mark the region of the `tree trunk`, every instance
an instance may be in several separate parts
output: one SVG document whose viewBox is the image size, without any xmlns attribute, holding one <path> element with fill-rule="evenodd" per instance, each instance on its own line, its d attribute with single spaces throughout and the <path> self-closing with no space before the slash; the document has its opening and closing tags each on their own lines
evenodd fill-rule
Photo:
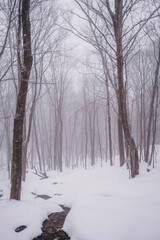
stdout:
<svg viewBox="0 0 160 240">
<path fill-rule="evenodd" d="M 135 175 L 139 174 L 139 166 L 138 153 L 134 140 L 131 135 L 130 127 L 128 121 L 127 111 L 126 104 L 126 90 L 124 89 L 123 78 L 123 57 L 121 41 L 120 44 L 118 41 L 117 48 L 117 63 L 118 81 L 118 85 L 119 101 L 118 101 L 120 113 L 120 119 L 121 119 L 125 137 L 126 141 L 127 144 L 129 149 L 130 155 L 131 173 L 131 177 L 134 178 L 135 176 Z"/>
<path fill-rule="evenodd" d="M 16 111 L 14 119 L 13 141 L 13 150 L 12 161 L 11 182 L 11 189 L 10 198 L 13 199 L 20 200 L 21 188 L 22 166 L 22 154 L 23 132 L 23 125 L 25 113 L 26 100 L 27 96 L 28 86 L 28 82 L 30 75 L 32 65 L 31 44 L 30 22 L 29 14 L 30 8 L 30 0 L 23 0 L 22 3 L 22 17 L 23 39 L 23 63 L 21 66 L 21 75 L 19 92 L 18 94 L 16 107 Z"/>
<path fill-rule="evenodd" d="M 157 92 L 158 80 L 159 75 L 160 61 L 160 42 L 159 44 L 159 50 L 157 63 L 155 73 L 154 86 L 153 84 L 152 96 L 150 104 L 149 119 L 148 124 L 147 141 L 147 146 L 145 156 L 145 160 L 148 164 L 151 160 L 149 162 L 149 151 L 150 145 L 151 129 L 153 119 L 154 105 L 154 104 Z"/>
<path fill-rule="evenodd" d="M 110 162 L 110 166 L 114 165 L 113 164 L 112 155 L 112 140 L 111 125 L 111 121 L 110 106 L 110 96 L 108 84 L 108 79 L 106 79 L 106 83 L 107 97 L 107 110 L 108 122 L 108 126 L 109 142 L 109 150 Z"/>
<path fill-rule="evenodd" d="M 63 123 L 61 117 L 60 120 L 60 125 L 59 140 L 59 169 L 61 173 L 63 169 L 63 158 L 62 160 L 63 157 L 62 152 L 63 154 L 62 150 L 63 152 Z"/>
<path fill-rule="evenodd" d="M 124 150 L 124 143 L 123 138 L 124 140 L 123 135 L 123 129 L 121 120 L 120 120 L 118 116 L 118 136 L 119 142 L 118 140 L 119 152 L 120 160 L 120 164 L 121 168 L 123 166 L 125 161 Z"/>
<path fill-rule="evenodd" d="M 42 171 L 42 161 L 40 152 L 38 138 L 37 129 L 35 116 L 34 115 L 33 121 L 34 131 L 35 137 L 35 141 L 36 147 L 38 158 L 39 166 L 39 170 Z"/>
<path fill-rule="evenodd" d="M 125 137 L 125 139 L 129 149 L 130 158 L 131 170 L 131 177 L 134 179 L 135 175 L 139 174 L 139 167 L 138 152 L 136 147 L 135 142 L 131 134 L 130 125 L 129 127 L 127 110 L 126 99 L 126 90 L 124 86 L 124 79 L 123 75 L 124 65 L 124 59 L 123 54 L 122 39 L 123 19 L 122 13 L 123 5 L 123 1 L 121 0 L 115 0 L 115 14 L 109 9 L 112 19 L 114 28 L 114 32 L 116 41 L 116 46 L 117 60 L 116 58 L 117 64 L 117 68 L 118 88 L 118 105 L 119 109 L 120 119 L 122 122 L 123 129 Z"/>
</svg>

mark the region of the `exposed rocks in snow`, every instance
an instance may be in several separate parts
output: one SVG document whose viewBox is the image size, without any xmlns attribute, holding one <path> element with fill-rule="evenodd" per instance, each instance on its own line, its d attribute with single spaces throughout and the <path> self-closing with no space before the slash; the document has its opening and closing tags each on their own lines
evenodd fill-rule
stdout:
<svg viewBox="0 0 160 240">
<path fill-rule="evenodd" d="M 39 236 L 33 239 L 34 240 L 68 240 L 71 238 L 62 230 L 64 222 L 64 221 L 67 215 L 70 210 L 69 208 L 62 206 L 60 207 L 62 207 L 64 211 L 63 212 L 53 213 L 48 216 L 48 220 L 47 218 L 43 223 L 42 230 L 42 234 Z"/>
</svg>

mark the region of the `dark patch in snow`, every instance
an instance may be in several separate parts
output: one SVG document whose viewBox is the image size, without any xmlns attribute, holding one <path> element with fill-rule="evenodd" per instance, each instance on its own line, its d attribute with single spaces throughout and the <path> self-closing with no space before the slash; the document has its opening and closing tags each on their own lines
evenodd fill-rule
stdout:
<svg viewBox="0 0 160 240">
<path fill-rule="evenodd" d="M 53 182 L 53 185 L 57 185 L 59 183 L 57 182 Z"/>
<path fill-rule="evenodd" d="M 59 182 L 53 182 L 53 185 L 60 184 L 64 184 L 62 182 L 58 183 Z"/>
<path fill-rule="evenodd" d="M 49 196 L 44 194 L 40 195 L 32 192 L 33 195 L 35 195 L 35 198 L 41 198 L 45 200 L 47 200 L 51 198 L 53 198 Z"/>
<path fill-rule="evenodd" d="M 15 229 L 15 233 L 16 231 L 17 233 L 22 231 L 28 227 L 24 225 L 22 225 L 18 227 Z"/>
<path fill-rule="evenodd" d="M 0 197 L 4 196 L 3 195 L 2 192 L 3 194 L 3 190 L 0 190 Z"/>
<path fill-rule="evenodd" d="M 147 172 L 150 172 L 152 170 L 148 168 L 147 167 Z"/>
<path fill-rule="evenodd" d="M 63 205 L 59 205 L 63 208 L 63 211 L 62 212 L 54 213 L 50 214 L 47 219 L 43 222 L 42 230 L 42 234 L 39 236 L 33 239 L 34 240 L 68 240 L 71 238 L 62 230 L 64 222 L 64 221 L 67 215 L 70 210 L 69 208 L 63 206 Z"/>
<path fill-rule="evenodd" d="M 55 193 L 54 195 L 57 196 L 62 196 L 62 194 Z"/>
</svg>

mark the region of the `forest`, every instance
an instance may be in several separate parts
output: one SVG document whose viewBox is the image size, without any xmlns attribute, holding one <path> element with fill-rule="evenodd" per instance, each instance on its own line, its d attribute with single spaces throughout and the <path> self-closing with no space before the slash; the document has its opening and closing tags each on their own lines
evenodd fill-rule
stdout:
<svg viewBox="0 0 160 240">
<path fill-rule="evenodd" d="M 156 192 L 159 187 L 160 173 L 160 66 L 160 4 L 158 0 L 14 0 L 0 0 L 0 7 L 0 210 L 8 220 L 8 212 L 23 207 L 27 213 L 29 206 L 25 201 L 33 202 L 43 196 L 53 199 L 53 208 L 49 205 L 42 214 L 38 231 L 49 214 L 53 212 L 61 212 L 59 205 L 71 209 L 64 226 L 64 231 L 69 235 L 64 239 L 81 240 L 106 240 L 108 235 L 110 240 L 123 240 L 128 239 L 129 230 L 122 230 L 122 223 L 135 224 L 139 217 L 147 219 L 144 228 L 137 230 L 129 240 L 159 240 L 160 234 L 158 227 L 158 201 L 160 204 L 160 191 Z M 38 236 L 39 232 L 30 231 L 31 235 L 14 236 L 12 231 L 9 235 L 5 235 L 12 223 L 2 222 L 2 231 L 0 238 L 4 240 L 17 239 L 28 240 Z M 104 207 L 101 215 L 98 210 L 97 216 L 111 228 L 102 225 L 90 234 L 94 227 L 98 224 L 88 209 L 96 209 L 96 203 Z M 89 208 L 89 197 L 94 193 L 104 197 L 118 194 L 118 200 L 107 198 L 105 205 L 103 200 L 92 200 Z M 147 203 L 134 205 L 135 199 L 141 196 L 143 200 L 148 196 Z M 110 208 L 114 208 L 112 218 L 110 213 L 111 221 L 106 219 L 104 212 L 108 212 Z M 92 223 L 92 230 L 86 230 L 82 223 L 87 216 L 86 225 Z M 153 231 L 146 230 L 149 224 L 149 214 L 151 215 Z M 51 181 L 58 184 L 53 192 L 49 188 Z M 116 223 L 113 218 L 118 211 L 120 216 Z M 78 209 L 88 203 L 83 213 Z M 114 233 L 114 223 L 120 232 Z M 135 213 L 129 211 L 131 205 L 135 209 Z M 122 205 L 123 213 L 119 212 L 119 205 Z M 83 218 L 80 224 L 74 219 Z M 148 216 L 145 212 L 145 206 L 148 210 Z M 16 226 L 22 225 L 21 220 Z M 83 198 L 88 192 L 87 199 Z M 87 207 L 88 214 L 84 215 Z M 47 200 L 51 204 L 51 199 Z"/>
</svg>

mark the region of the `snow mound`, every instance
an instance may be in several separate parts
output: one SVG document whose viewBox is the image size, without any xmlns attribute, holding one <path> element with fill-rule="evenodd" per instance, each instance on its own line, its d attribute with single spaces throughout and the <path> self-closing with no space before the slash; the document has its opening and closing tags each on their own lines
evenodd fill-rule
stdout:
<svg viewBox="0 0 160 240">
<path fill-rule="evenodd" d="M 62 208 L 59 206 L 55 204 L 44 204 L 22 201 L 15 201 L 11 200 L 13 201 L 5 202 L 0 205 L 0 237 L 1 240 L 29 240 L 41 234 L 41 229 L 43 221 L 47 218 L 50 213 L 55 212 L 61 212 Z M 15 232 L 15 229 L 22 225 L 28 226 L 27 227 L 27 228 L 20 232 Z"/>
</svg>

